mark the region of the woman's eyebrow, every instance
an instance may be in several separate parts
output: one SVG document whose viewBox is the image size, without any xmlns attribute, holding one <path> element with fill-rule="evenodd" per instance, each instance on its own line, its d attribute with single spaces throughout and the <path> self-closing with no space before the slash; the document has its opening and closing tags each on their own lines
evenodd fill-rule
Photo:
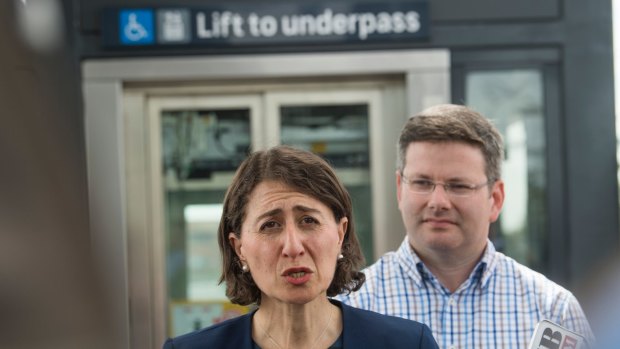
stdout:
<svg viewBox="0 0 620 349">
<path fill-rule="evenodd" d="M 260 215 L 256 218 L 256 221 L 258 221 L 266 217 L 270 217 L 281 213 L 282 211 L 282 209 L 281 208 L 277 208 L 272 210 L 271 210 L 264 213 Z"/>
<path fill-rule="evenodd" d="M 301 205 L 298 205 L 294 206 L 293 210 L 302 212 L 307 213 L 309 212 L 314 213 L 321 213 L 320 210 Z"/>
</svg>

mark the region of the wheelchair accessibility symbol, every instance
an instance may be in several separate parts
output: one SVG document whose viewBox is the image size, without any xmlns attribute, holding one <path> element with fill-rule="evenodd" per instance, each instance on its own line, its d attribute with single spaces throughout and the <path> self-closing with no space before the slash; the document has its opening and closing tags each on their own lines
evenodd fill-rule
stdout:
<svg viewBox="0 0 620 349">
<path fill-rule="evenodd" d="M 153 12 L 149 10 L 124 10 L 120 12 L 119 29 L 120 40 L 122 44 L 129 45 L 142 45 L 154 43 L 154 19 Z"/>
</svg>

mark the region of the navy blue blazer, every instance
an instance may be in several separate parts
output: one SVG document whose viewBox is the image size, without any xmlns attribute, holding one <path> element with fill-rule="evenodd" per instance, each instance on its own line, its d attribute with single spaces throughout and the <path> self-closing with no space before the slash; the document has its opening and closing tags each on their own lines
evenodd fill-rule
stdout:
<svg viewBox="0 0 620 349">
<path fill-rule="evenodd" d="M 385 315 L 352 307 L 335 300 L 329 300 L 334 304 L 341 308 L 343 319 L 343 345 L 344 349 L 369 348 L 402 348 L 425 349 L 439 349 L 433 337 L 430 330 L 426 325 L 410 320 Z M 241 349 L 252 349 L 252 317 L 254 312 L 214 325 L 198 331 L 167 340 L 162 348 L 166 349 L 230 348 Z"/>
</svg>

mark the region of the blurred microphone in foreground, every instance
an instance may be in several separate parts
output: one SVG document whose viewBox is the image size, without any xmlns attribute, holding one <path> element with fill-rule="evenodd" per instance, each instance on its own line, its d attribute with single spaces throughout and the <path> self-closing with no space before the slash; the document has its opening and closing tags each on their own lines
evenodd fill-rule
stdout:
<svg viewBox="0 0 620 349">
<path fill-rule="evenodd" d="M 528 349 L 587 349 L 588 347 L 584 338 L 580 335 L 575 333 L 548 320 L 542 320 L 537 325 L 529 346 Z"/>
</svg>

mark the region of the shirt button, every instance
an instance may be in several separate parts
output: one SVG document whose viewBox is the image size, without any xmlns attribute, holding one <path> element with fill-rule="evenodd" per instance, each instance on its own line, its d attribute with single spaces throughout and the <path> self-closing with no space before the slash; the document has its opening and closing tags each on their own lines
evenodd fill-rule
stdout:
<svg viewBox="0 0 620 349">
<path fill-rule="evenodd" d="M 449 298 L 448 304 L 449 306 L 453 306 L 455 302 L 453 298 Z M 449 348 L 451 348 L 451 349 L 455 347 L 453 346 Z"/>
<path fill-rule="evenodd" d="M 457 348 L 456 345 L 453 345 L 449 346 L 449 349 L 456 349 Z"/>
</svg>

